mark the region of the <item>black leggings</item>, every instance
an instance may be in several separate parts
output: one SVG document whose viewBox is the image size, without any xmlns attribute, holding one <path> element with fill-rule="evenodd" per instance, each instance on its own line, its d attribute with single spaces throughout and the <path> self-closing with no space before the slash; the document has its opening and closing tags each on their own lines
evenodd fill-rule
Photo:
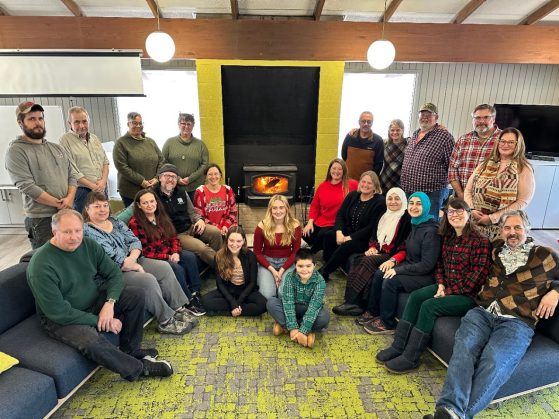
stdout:
<svg viewBox="0 0 559 419">
<path fill-rule="evenodd" d="M 208 315 L 230 315 L 234 307 L 231 307 L 228 301 L 218 289 L 216 289 L 206 294 L 201 298 L 203 306 L 207 311 Z M 242 312 L 241 316 L 258 316 L 266 312 L 266 298 L 256 290 L 249 294 L 241 305 Z M 242 292 L 237 293 L 232 293 L 236 299 Z"/>
</svg>

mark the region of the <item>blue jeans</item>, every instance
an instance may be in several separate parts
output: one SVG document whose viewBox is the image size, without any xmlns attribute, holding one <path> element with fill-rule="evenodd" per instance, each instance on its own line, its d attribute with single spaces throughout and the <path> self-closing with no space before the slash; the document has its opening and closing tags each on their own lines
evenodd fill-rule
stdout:
<svg viewBox="0 0 559 419">
<path fill-rule="evenodd" d="M 282 298 L 272 297 L 268 299 L 266 306 L 268 311 L 274 320 L 279 323 L 282 327 L 286 327 L 286 317 L 284 312 Z M 312 331 L 320 331 L 327 327 L 330 320 L 330 314 L 328 310 L 322 307 L 318 314 L 318 315 L 313 324 Z M 298 324 L 300 324 L 308 309 L 308 305 L 303 303 L 296 303 L 295 306 L 296 317 Z"/>
<path fill-rule="evenodd" d="M 191 299 L 192 295 L 200 291 L 201 285 L 201 281 L 198 268 L 198 258 L 194 253 L 183 249 L 179 254 L 180 258 L 178 263 L 168 261 L 172 268 L 179 283 L 189 300 Z"/>
<path fill-rule="evenodd" d="M 439 220 L 439 212 L 443 204 L 448 197 L 449 191 L 447 187 L 436 191 L 434 191 L 426 194 L 429 198 L 431 203 L 431 207 L 430 214 L 434 216 L 435 220 Z"/>
<path fill-rule="evenodd" d="M 493 399 L 498 390 L 510 377 L 531 343 L 534 332 L 529 326 L 519 319 L 513 319 L 495 316 L 480 307 L 476 307 L 468 312 L 462 320 L 461 325 L 455 336 L 455 342 L 444 385 L 437 406 L 445 408 L 452 411 L 462 418 L 472 418 L 486 407 Z"/>
<path fill-rule="evenodd" d="M 286 270 L 283 274 L 279 285 L 276 287 L 275 279 L 270 271 L 262 266 L 258 265 L 257 281 L 260 293 L 267 299 L 274 296 L 279 296 L 280 298 L 283 293 L 284 280 L 287 274 L 294 269 L 293 265 Z M 268 262 L 277 270 L 281 268 L 287 259 L 288 258 L 273 258 L 265 256 Z"/>
</svg>

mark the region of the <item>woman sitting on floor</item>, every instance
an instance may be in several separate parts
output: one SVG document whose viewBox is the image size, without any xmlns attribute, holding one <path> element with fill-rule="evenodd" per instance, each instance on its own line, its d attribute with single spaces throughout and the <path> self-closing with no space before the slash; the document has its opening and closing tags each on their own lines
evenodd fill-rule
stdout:
<svg viewBox="0 0 559 419">
<path fill-rule="evenodd" d="M 302 232 L 304 240 L 311 246 L 311 250 L 314 254 L 323 249 L 324 234 L 334 229 L 336 215 L 344 199 L 348 193 L 357 189 L 358 183 L 355 179 L 349 179 L 347 167 L 345 163 L 342 159 L 336 158 L 330 162 L 327 172 L 326 179 L 317 188 L 310 206 L 309 215 L 309 219 Z"/>
<path fill-rule="evenodd" d="M 229 314 L 234 317 L 243 316 L 258 316 L 266 312 L 266 299 L 258 292 L 257 279 L 257 262 L 254 253 L 247 248 L 247 243 L 244 231 L 239 226 L 232 226 L 228 231 L 223 246 L 216 254 L 216 282 L 217 288 L 202 297 L 203 306 L 208 310 L 208 315 Z"/>
<path fill-rule="evenodd" d="M 275 195 L 270 198 L 264 219 L 257 226 L 254 233 L 254 244 L 253 248 L 258 262 L 258 284 L 260 291 L 266 299 L 281 294 L 281 287 L 286 275 L 289 270 L 293 270 L 293 264 L 295 260 L 295 255 L 301 245 L 301 227 L 299 223 L 291 214 L 288 200 L 283 195 Z"/>
<path fill-rule="evenodd" d="M 352 254 L 365 252 L 368 247 L 368 241 L 371 236 L 376 234 L 376 229 L 379 219 L 386 210 L 385 198 L 381 194 L 381 190 L 378 176 L 372 171 L 365 171 L 360 178 L 358 191 L 350 192 L 344 200 L 336 216 L 335 229 L 326 233 L 324 241 L 324 247 L 323 258 L 326 264 L 319 270 L 326 282 L 332 273 L 346 261 Z"/>
<path fill-rule="evenodd" d="M 87 196 L 83 214 L 84 218 L 84 235 L 96 241 L 116 264 L 122 268 L 124 284 L 138 285 L 145 289 L 146 303 L 146 309 L 155 316 L 158 323 L 158 329 L 160 333 L 175 334 L 183 334 L 189 332 L 199 321 L 185 311 L 185 307 L 190 302 L 181 288 L 169 264 L 162 261 L 141 257 L 142 248 L 139 240 L 123 222 L 110 216 L 110 209 L 108 199 L 102 192 L 90 192 Z"/>
<path fill-rule="evenodd" d="M 443 239 L 442 252 L 435 271 L 436 284 L 425 287 L 412 292 L 408 300 L 402 317 L 398 324 L 392 345 L 388 348 L 379 352 L 376 357 L 377 362 L 384 363 L 388 370 L 395 373 L 404 373 L 418 367 L 420 356 L 428 342 L 437 317 L 446 316 L 464 316 L 467 311 L 476 306 L 473 298 L 487 279 L 490 261 L 490 244 L 488 238 L 476 230 L 470 215 L 470 207 L 461 199 L 455 198 L 450 200 L 439 230 Z"/>
<path fill-rule="evenodd" d="M 362 314 L 366 306 L 371 282 L 374 274 L 379 269 L 385 272 L 405 260 L 406 255 L 405 248 L 405 241 L 409 234 L 411 229 L 410 217 L 406 210 L 406 194 L 401 188 L 392 188 L 387 192 L 386 197 L 387 210 L 381 218 L 378 225 L 375 236 L 371 237 L 368 250 L 352 266 L 349 273 L 345 290 L 344 303 L 333 308 L 333 312 L 339 315 L 357 315 Z M 373 319 L 367 314 L 361 319 L 367 322 Z"/>
<path fill-rule="evenodd" d="M 412 225 L 410 234 L 406 240 L 406 257 L 405 261 L 384 272 L 379 269 L 374 275 L 366 315 L 375 318 L 364 326 L 366 332 L 372 334 L 393 334 L 396 326 L 396 313 L 398 301 L 398 292 L 410 292 L 434 283 L 434 271 L 441 249 L 441 238 L 437 231 L 439 225 L 429 213 L 431 204 L 428 196 L 422 192 L 416 192 L 409 196 L 408 207 Z"/>
<path fill-rule="evenodd" d="M 303 346 L 312 347 L 315 340 L 315 335 L 313 331 L 320 331 L 327 327 L 330 317 L 328 311 L 323 307 L 326 285 L 324 280 L 319 273 L 315 271 L 315 256 L 309 249 L 301 249 L 296 253 L 295 271 L 291 271 L 286 277 L 281 299 L 273 296 L 267 302 L 268 311 L 275 321 L 273 328 L 274 335 L 278 336 L 288 330 L 290 335 L 290 339 Z"/>
<path fill-rule="evenodd" d="M 200 301 L 199 296 L 201 281 L 198 269 L 198 263 L 196 255 L 192 252 L 182 249 L 173 224 L 167 215 L 158 197 L 151 190 L 143 189 L 135 195 L 133 214 L 129 222 L 129 226 L 135 236 L 140 240 L 142 247 L 142 255 L 147 258 L 165 261 L 170 265 L 181 287 L 191 302 L 185 307 L 189 313 L 196 316 L 204 315 L 205 311 Z"/>
<path fill-rule="evenodd" d="M 222 173 L 221 168 L 216 164 L 212 163 L 205 169 L 206 184 L 198 187 L 194 193 L 194 205 L 197 213 L 200 215 L 207 225 L 215 225 L 221 232 L 222 236 L 225 236 L 229 228 L 233 225 L 237 225 L 238 210 L 233 190 L 230 186 L 221 184 Z"/>
</svg>

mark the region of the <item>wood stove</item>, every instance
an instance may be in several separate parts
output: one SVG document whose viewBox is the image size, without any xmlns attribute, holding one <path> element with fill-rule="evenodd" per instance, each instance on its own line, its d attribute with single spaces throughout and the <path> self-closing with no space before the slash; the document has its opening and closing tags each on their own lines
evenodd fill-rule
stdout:
<svg viewBox="0 0 559 419">
<path fill-rule="evenodd" d="M 243 184 L 245 203 L 250 206 L 266 206 L 271 196 L 278 194 L 284 195 L 290 202 L 294 201 L 296 189 L 296 182 L 297 166 L 288 164 L 286 165 L 243 165 L 244 186 Z"/>
</svg>

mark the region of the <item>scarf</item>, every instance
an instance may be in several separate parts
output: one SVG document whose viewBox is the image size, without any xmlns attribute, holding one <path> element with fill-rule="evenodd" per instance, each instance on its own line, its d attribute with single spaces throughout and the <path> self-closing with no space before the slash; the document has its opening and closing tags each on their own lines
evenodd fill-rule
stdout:
<svg viewBox="0 0 559 419">
<path fill-rule="evenodd" d="M 415 192 L 409 196 L 409 199 L 415 197 L 419 198 L 422 204 L 422 213 L 420 216 L 411 218 L 411 223 L 414 225 L 418 225 L 427 221 L 431 219 L 434 219 L 433 215 L 429 214 L 430 209 L 431 205 L 430 201 L 427 195 L 423 192 Z"/>
<path fill-rule="evenodd" d="M 406 211 L 406 196 L 404 191 L 399 188 L 391 188 L 386 194 L 386 199 L 387 203 L 390 196 L 395 194 L 401 199 L 402 205 L 401 210 L 393 211 L 389 209 L 383 214 L 379 221 L 377 229 L 377 241 L 381 249 L 383 245 L 387 245 L 391 243 L 393 239 L 400 220 L 402 216 Z"/>
</svg>

